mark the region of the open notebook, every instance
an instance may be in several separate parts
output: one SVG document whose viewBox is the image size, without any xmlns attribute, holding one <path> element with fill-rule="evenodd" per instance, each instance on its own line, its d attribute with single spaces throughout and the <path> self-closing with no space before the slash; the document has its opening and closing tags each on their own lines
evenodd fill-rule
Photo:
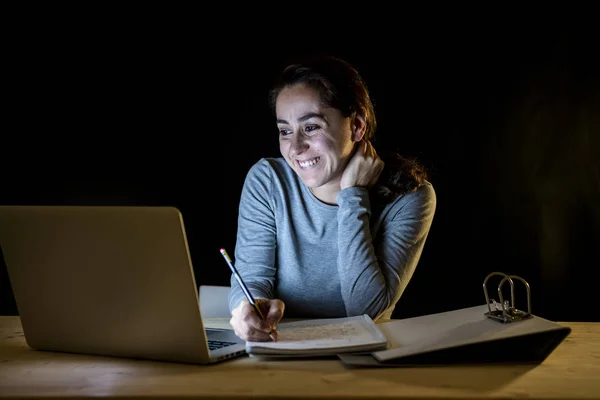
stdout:
<svg viewBox="0 0 600 400">
<path fill-rule="evenodd" d="M 340 318 L 302 320 L 281 323 L 277 326 L 278 334 L 278 342 L 246 342 L 246 351 L 250 356 L 291 357 L 313 357 L 358 352 L 373 351 L 386 349 L 389 342 L 370 317 L 366 315 Z"/>
</svg>

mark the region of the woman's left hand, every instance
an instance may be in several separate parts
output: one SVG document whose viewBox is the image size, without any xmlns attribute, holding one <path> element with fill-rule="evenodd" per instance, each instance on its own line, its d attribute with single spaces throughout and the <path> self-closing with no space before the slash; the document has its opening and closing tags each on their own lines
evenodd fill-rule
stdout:
<svg viewBox="0 0 600 400">
<path fill-rule="evenodd" d="M 341 180 L 341 189 L 352 187 L 364 187 L 369 188 L 377 181 L 384 167 L 384 162 L 380 159 L 371 143 L 368 141 L 362 140 L 358 145 L 356 150 L 347 165 L 343 173 Z"/>
</svg>

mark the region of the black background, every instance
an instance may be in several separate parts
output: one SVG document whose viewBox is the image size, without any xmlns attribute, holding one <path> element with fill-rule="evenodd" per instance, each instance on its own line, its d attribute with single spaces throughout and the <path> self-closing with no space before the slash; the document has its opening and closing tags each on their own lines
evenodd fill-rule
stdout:
<svg viewBox="0 0 600 400">
<path fill-rule="evenodd" d="M 384 21 L 387 11 L 381 10 L 375 19 L 355 11 L 352 17 L 326 15 L 298 5 L 299 19 L 289 20 L 287 12 L 274 12 L 259 19 L 240 12 L 237 19 L 226 13 L 216 15 L 204 10 L 163 10 L 55 9 L 15 13 L 5 52 L 5 123 L 2 135 L 0 204 L 64 204 L 169 205 L 178 207 L 184 215 L 198 284 L 229 284 L 229 271 L 217 249 L 224 246 L 234 252 L 238 198 L 247 169 L 262 156 L 279 156 L 276 127 L 267 105 L 267 92 L 277 72 L 297 56 L 320 52 L 335 55 L 350 61 L 366 79 L 374 99 L 379 125 L 376 146 L 419 157 L 429 169 L 438 198 L 437 212 L 419 266 L 397 308 L 395 317 L 406 317 L 484 303 L 482 281 L 490 271 L 518 274 L 531 283 L 534 314 L 561 321 L 600 321 L 593 303 L 596 270 L 600 267 L 600 118 L 597 53 L 598 33 L 584 20 L 513 18 L 491 14 L 477 20 L 439 17 L 414 19 L 409 12 L 396 20 Z M 0 315 L 17 314 L 4 264 L 0 269 Z"/>
</svg>

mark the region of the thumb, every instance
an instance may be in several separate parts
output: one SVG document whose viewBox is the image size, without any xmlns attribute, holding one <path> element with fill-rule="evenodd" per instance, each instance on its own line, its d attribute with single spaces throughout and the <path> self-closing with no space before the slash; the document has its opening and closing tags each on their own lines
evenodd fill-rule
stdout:
<svg viewBox="0 0 600 400">
<path fill-rule="evenodd" d="M 281 300 L 275 299 L 270 301 L 270 302 L 267 314 L 265 317 L 266 321 L 274 328 L 279 322 L 282 319 L 285 307 L 284 303 Z"/>
</svg>

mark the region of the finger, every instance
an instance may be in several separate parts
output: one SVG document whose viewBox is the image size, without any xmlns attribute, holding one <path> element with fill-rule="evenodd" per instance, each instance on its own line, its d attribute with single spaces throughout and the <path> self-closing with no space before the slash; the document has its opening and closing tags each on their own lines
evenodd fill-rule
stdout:
<svg viewBox="0 0 600 400">
<path fill-rule="evenodd" d="M 270 305 L 271 305 L 267 312 L 267 314 L 265 317 L 270 326 L 275 328 L 283 316 L 285 305 L 282 300 L 273 300 Z"/>
<path fill-rule="evenodd" d="M 363 139 L 362 141 L 361 139 L 362 154 L 365 155 L 366 155 L 369 149 L 369 143 L 368 141 Z"/>
<path fill-rule="evenodd" d="M 365 154 L 365 142 L 362 138 L 360 141 L 356 142 L 356 146 L 354 147 L 353 152 L 352 154 L 355 156 L 361 156 Z"/>
<path fill-rule="evenodd" d="M 249 341 L 272 341 L 271 335 L 267 332 L 261 331 L 262 330 L 257 330 L 250 326 L 246 325 L 233 329 L 236 335 L 244 340 Z"/>
<path fill-rule="evenodd" d="M 269 318 L 271 311 L 274 306 L 273 305 L 274 301 L 272 300 L 260 299 L 262 300 L 257 300 L 257 305 L 261 312 L 264 317 L 264 321 L 260 321 L 264 323 L 260 325 L 261 329 L 266 331 L 270 331 L 272 323 Z"/>
<path fill-rule="evenodd" d="M 375 148 L 372 143 L 368 143 L 370 144 L 370 150 L 373 156 L 374 157 L 378 157 L 377 152 Z"/>
<path fill-rule="evenodd" d="M 251 315 L 244 318 L 234 317 L 229 321 L 236 335 L 246 341 L 265 341 L 272 340 L 269 333 L 272 331 L 269 326 L 265 321 L 259 320 L 257 321 L 254 316 Z"/>
<path fill-rule="evenodd" d="M 361 144 L 363 147 L 363 151 L 362 153 L 365 158 L 367 158 L 369 157 L 370 149 L 369 143 L 368 141 L 363 139 Z"/>
<path fill-rule="evenodd" d="M 244 320 L 246 324 L 256 331 L 260 331 L 266 333 L 270 332 L 271 328 L 269 324 L 259 316 L 254 308 L 251 305 L 250 308 L 245 316 Z"/>
<path fill-rule="evenodd" d="M 264 321 L 260 321 L 264 323 L 264 327 L 258 328 L 252 325 L 246 325 L 245 336 L 248 338 L 245 340 L 258 341 L 268 341 L 272 340 L 270 334 L 272 330 Z"/>
<path fill-rule="evenodd" d="M 247 341 L 265 342 L 269 341 L 273 341 L 273 339 L 277 339 L 277 335 L 276 337 L 274 334 L 272 339 L 271 334 L 265 332 L 259 331 L 252 331 L 252 332 L 248 337 Z"/>
<path fill-rule="evenodd" d="M 383 161 L 379 156 L 375 148 L 371 143 L 370 145 L 370 155 L 373 159 L 375 162 L 375 163 L 379 165 L 381 170 L 383 167 Z"/>
<path fill-rule="evenodd" d="M 365 156 L 368 157 L 376 158 L 377 156 L 374 147 L 370 141 L 366 141 L 366 145 Z"/>
</svg>

